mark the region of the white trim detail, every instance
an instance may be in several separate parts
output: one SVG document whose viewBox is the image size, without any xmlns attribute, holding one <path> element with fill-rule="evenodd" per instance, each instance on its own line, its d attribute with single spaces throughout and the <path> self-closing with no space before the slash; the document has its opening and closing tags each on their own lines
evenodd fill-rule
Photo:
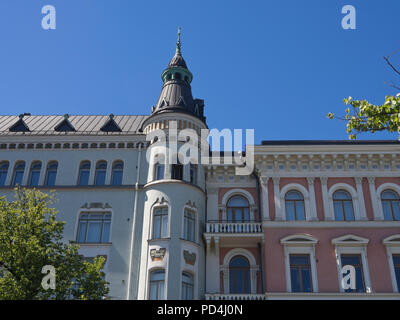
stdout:
<svg viewBox="0 0 400 320">
<path fill-rule="evenodd" d="M 331 213 L 333 220 L 335 220 L 335 216 L 333 202 L 333 195 L 337 190 L 341 190 L 342 189 L 350 193 L 352 199 L 354 212 L 354 216 L 355 220 L 364 220 L 360 218 L 362 217 L 360 210 L 360 207 L 358 194 L 356 190 L 353 187 L 346 183 L 337 183 L 333 185 L 332 185 L 328 192 L 329 201 L 329 205 Z"/>
<path fill-rule="evenodd" d="M 345 292 L 341 285 L 343 277 L 343 275 L 341 272 L 342 268 L 341 259 L 341 254 L 357 254 L 361 255 L 362 262 L 366 293 L 370 294 L 372 291 L 369 270 L 367 258 L 367 246 L 369 242 L 369 239 L 350 234 L 333 239 L 332 239 L 331 243 L 335 246 L 335 253 L 336 257 L 337 267 L 339 286 L 340 292 L 344 293 Z"/>
<path fill-rule="evenodd" d="M 396 234 L 383 239 L 382 243 L 386 246 L 386 249 L 389 267 L 391 278 L 392 283 L 393 291 L 399 293 L 400 289 L 397 285 L 396 277 L 395 272 L 393 260 L 393 254 L 400 254 L 400 234 Z"/>
<path fill-rule="evenodd" d="M 384 221 L 384 213 L 383 209 L 381 195 L 383 191 L 390 190 L 397 192 L 398 195 L 400 195 L 400 186 L 396 184 L 392 183 L 383 183 L 383 184 L 379 186 L 376 190 L 376 194 L 378 205 L 379 215 L 382 221 L 383 219 Z"/>
<path fill-rule="evenodd" d="M 226 206 L 228 201 L 231 197 L 231 196 L 238 195 L 244 196 L 248 201 L 250 206 L 254 206 L 255 204 L 253 197 L 247 190 L 236 188 L 237 189 L 232 189 L 226 192 L 223 197 L 221 201 L 221 203 L 225 206 Z"/>
<path fill-rule="evenodd" d="M 303 196 L 304 200 L 305 212 L 305 220 L 308 221 L 313 220 L 312 217 L 310 205 L 310 198 L 308 190 L 303 186 L 297 183 L 290 183 L 286 185 L 280 190 L 280 206 L 283 214 L 284 220 L 287 220 L 286 213 L 286 208 L 285 197 L 287 192 L 294 190 L 300 192 Z"/>
<path fill-rule="evenodd" d="M 250 290 L 251 294 L 255 294 L 257 291 L 257 271 L 259 271 L 259 267 L 256 263 L 256 260 L 251 252 L 243 248 L 236 248 L 231 250 L 225 255 L 223 265 L 220 266 L 220 271 L 224 272 L 223 273 L 224 294 L 230 293 L 230 287 L 229 266 L 231 259 L 236 256 L 241 255 L 247 258 L 250 264 Z"/>
<path fill-rule="evenodd" d="M 310 256 L 311 272 L 311 279 L 314 293 L 318 292 L 318 281 L 316 264 L 315 253 L 315 246 L 318 242 L 318 239 L 311 236 L 307 234 L 295 234 L 282 238 L 280 241 L 284 248 L 285 264 L 286 286 L 287 292 L 292 292 L 291 284 L 290 271 L 290 254 L 307 254 Z"/>
</svg>

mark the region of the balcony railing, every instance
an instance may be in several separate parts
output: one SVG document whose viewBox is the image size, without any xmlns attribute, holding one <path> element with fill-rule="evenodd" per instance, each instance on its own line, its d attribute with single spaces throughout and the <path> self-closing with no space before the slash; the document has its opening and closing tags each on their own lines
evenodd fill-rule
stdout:
<svg viewBox="0 0 400 320">
<path fill-rule="evenodd" d="M 259 222 L 250 221 L 248 222 L 231 222 L 213 221 L 209 221 L 206 225 L 206 232 L 209 233 L 262 233 L 262 224 Z"/>
<path fill-rule="evenodd" d="M 263 294 L 206 294 L 205 296 L 206 300 L 265 300 L 265 295 Z"/>
</svg>

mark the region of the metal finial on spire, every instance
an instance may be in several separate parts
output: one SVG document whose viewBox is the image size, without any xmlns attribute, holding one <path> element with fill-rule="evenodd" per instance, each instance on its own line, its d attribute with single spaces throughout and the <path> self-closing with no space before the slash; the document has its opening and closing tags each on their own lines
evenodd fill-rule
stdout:
<svg viewBox="0 0 400 320">
<path fill-rule="evenodd" d="M 181 30 L 179 26 L 178 31 L 178 37 L 176 47 L 176 54 L 181 54 L 181 43 L 180 38 Z"/>
</svg>

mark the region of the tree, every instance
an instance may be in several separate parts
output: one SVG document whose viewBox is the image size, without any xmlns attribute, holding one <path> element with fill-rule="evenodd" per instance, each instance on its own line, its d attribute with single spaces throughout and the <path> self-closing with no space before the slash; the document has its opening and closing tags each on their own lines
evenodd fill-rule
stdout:
<svg viewBox="0 0 400 320">
<path fill-rule="evenodd" d="M 57 211 L 51 207 L 55 195 L 43 193 L 34 189 L 25 189 L 17 187 L 15 191 L 15 201 L 7 201 L 5 197 L 0 197 L 0 299 L 27 299 L 32 300 L 55 299 L 61 300 L 66 299 L 78 299 L 89 300 L 105 298 L 108 293 L 107 283 L 104 279 L 104 274 L 101 270 L 104 266 L 105 261 L 104 257 L 95 258 L 92 263 L 77 253 L 80 246 L 63 242 L 63 232 L 65 223 L 56 219 Z M 47 288 L 42 285 L 43 278 L 49 275 L 42 273 L 43 266 L 53 266 L 55 270 L 55 289 Z"/>
<path fill-rule="evenodd" d="M 330 119 L 336 118 L 347 122 L 346 132 L 348 133 L 350 139 L 356 139 L 357 135 L 364 132 L 369 132 L 373 133 L 378 131 L 397 132 L 400 140 L 400 93 L 395 96 L 385 96 L 385 102 L 381 105 L 374 105 L 365 100 L 354 100 L 350 97 L 344 100 L 345 104 L 350 106 L 346 108 L 344 117 L 335 117 L 333 113 L 328 113 L 327 117 Z M 400 75 L 400 71 L 396 69 L 390 61 L 389 56 L 384 58 L 386 62 L 396 74 Z M 393 82 L 389 85 L 398 90 L 400 90 L 400 86 L 396 86 Z"/>
</svg>

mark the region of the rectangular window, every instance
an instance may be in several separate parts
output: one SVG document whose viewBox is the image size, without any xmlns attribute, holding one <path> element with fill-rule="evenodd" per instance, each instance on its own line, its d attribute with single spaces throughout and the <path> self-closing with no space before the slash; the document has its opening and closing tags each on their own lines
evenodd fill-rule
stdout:
<svg viewBox="0 0 400 320">
<path fill-rule="evenodd" d="M 185 272 L 182 275 L 182 289 L 181 287 L 182 293 L 182 297 L 181 295 L 182 300 L 192 300 L 193 298 L 193 276 Z"/>
<path fill-rule="evenodd" d="M 88 185 L 89 179 L 89 172 L 90 174 L 89 170 L 81 170 L 80 173 L 79 177 L 79 181 L 78 184 L 82 186 L 87 185 Z"/>
<path fill-rule="evenodd" d="M 165 271 L 163 270 L 156 270 L 158 271 L 153 271 L 150 275 L 150 286 L 149 299 L 152 300 L 163 300 L 164 298 L 164 289 L 165 275 Z"/>
<path fill-rule="evenodd" d="M 168 235 L 168 208 L 166 207 L 164 208 L 157 208 L 154 210 L 153 223 L 153 239 L 166 238 Z"/>
<path fill-rule="evenodd" d="M 108 243 L 110 240 L 110 232 L 111 218 L 111 214 L 95 214 L 92 213 L 88 214 L 81 214 L 79 221 L 77 237 L 77 243 Z"/>
<path fill-rule="evenodd" d="M 54 186 L 55 184 L 56 179 L 57 171 L 55 171 L 51 170 L 53 171 L 49 171 L 47 172 L 46 183 L 45 181 L 46 186 Z"/>
<path fill-rule="evenodd" d="M 32 170 L 30 177 L 29 186 L 38 186 L 39 184 L 40 171 L 35 171 L 37 170 L 33 171 Z"/>
<path fill-rule="evenodd" d="M 355 268 L 356 278 L 356 288 L 355 290 L 351 289 L 346 289 L 345 292 L 366 292 L 365 288 L 365 284 L 363 270 L 362 260 L 361 255 L 343 254 L 341 256 L 341 264 L 342 268 L 346 265 L 351 265 Z"/>
<path fill-rule="evenodd" d="M 184 215 L 184 239 L 190 241 L 195 241 L 195 213 L 191 211 L 187 210 L 185 210 Z"/>
<path fill-rule="evenodd" d="M 162 164 L 157 164 L 156 167 L 156 180 L 159 180 L 164 179 L 164 170 L 165 166 Z"/>
<path fill-rule="evenodd" d="M 289 255 L 290 265 L 290 270 L 291 286 L 292 292 L 313 292 L 312 285 L 312 281 L 310 259 L 310 255 L 302 255 L 292 254 Z"/>
<path fill-rule="evenodd" d="M 400 293 L 400 254 L 396 254 L 392 256 L 396 280 L 398 290 Z"/>
</svg>

